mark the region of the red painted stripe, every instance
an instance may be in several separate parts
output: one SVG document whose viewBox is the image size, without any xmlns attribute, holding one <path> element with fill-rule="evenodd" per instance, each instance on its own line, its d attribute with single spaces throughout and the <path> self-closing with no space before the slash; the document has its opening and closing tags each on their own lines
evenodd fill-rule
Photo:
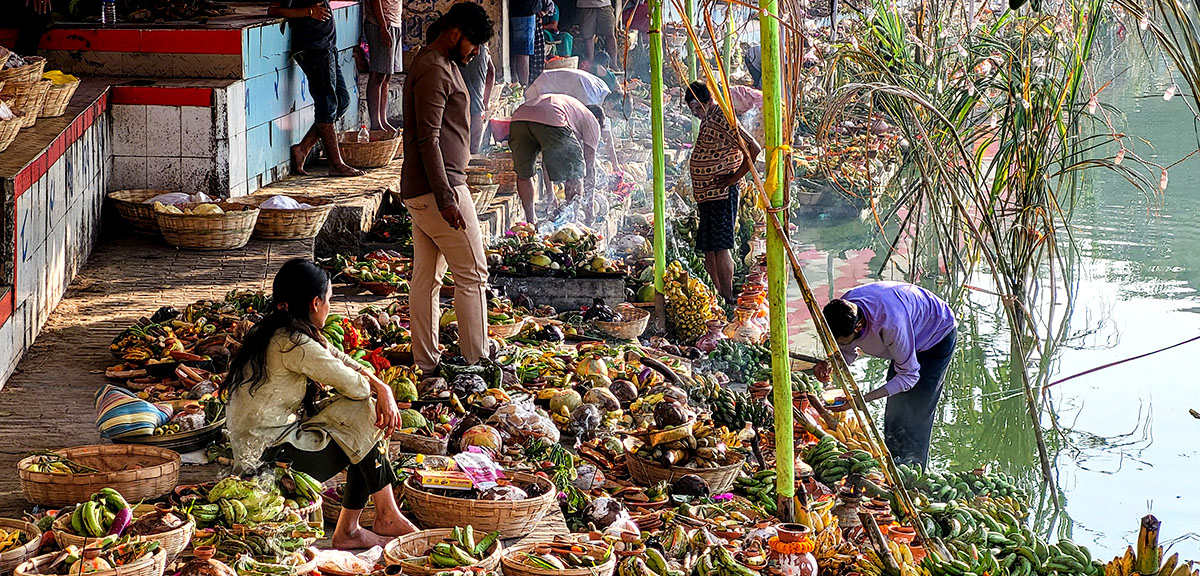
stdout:
<svg viewBox="0 0 1200 576">
<path fill-rule="evenodd" d="M 6 29 L 0 29 L 0 45 L 10 49 L 10 50 L 14 48 L 18 37 L 18 30 L 5 28 Z"/>
<path fill-rule="evenodd" d="M 237 55 L 241 54 L 241 30 L 235 29 L 193 30 L 133 29 L 52 29 L 43 36 L 39 47 L 44 50 L 65 51 L 122 52 L 145 53 Z"/>
<path fill-rule="evenodd" d="M 209 88 L 179 87 L 149 87 L 115 86 L 111 88 L 112 96 L 111 104 L 134 105 L 154 105 L 208 107 L 212 107 L 213 90 Z"/>
<path fill-rule="evenodd" d="M 3 326 L 11 316 L 14 311 L 14 306 L 15 278 L 13 286 L 8 287 L 7 292 L 0 297 L 0 326 Z"/>
</svg>

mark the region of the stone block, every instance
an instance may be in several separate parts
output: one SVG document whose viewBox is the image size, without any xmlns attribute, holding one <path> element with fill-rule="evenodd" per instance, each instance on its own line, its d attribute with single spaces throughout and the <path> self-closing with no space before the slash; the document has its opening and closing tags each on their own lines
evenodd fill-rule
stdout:
<svg viewBox="0 0 1200 576">
<path fill-rule="evenodd" d="M 60 158 L 52 164 L 47 173 L 43 178 L 44 184 L 46 190 L 48 227 L 52 227 L 58 224 L 66 213 L 67 203 L 67 185 L 66 168 L 67 162 L 65 156 Z"/>
</svg>

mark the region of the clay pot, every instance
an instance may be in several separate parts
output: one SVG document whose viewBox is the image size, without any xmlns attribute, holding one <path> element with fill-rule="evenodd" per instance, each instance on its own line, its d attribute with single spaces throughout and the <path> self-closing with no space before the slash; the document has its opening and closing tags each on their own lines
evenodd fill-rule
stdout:
<svg viewBox="0 0 1200 576">
<path fill-rule="evenodd" d="M 778 536 L 781 543 L 788 543 L 801 542 L 811 537 L 812 529 L 803 524 L 795 523 L 784 523 L 777 527 Z"/>
<path fill-rule="evenodd" d="M 180 576 L 236 576 L 236 572 L 226 564 L 213 558 L 215 552 L 215 548 L 211 546 L 200 546 L 193 549 L 194 558 L 184 566 L 180 572 Z"/>
<path fill-rule="evenodd" d="M 888 537 L 895 542 L 905 544 L 911 544 L 916 535 L 915 529 L 909 526 L 893 525 L 888 529 Z"/>
</svg>

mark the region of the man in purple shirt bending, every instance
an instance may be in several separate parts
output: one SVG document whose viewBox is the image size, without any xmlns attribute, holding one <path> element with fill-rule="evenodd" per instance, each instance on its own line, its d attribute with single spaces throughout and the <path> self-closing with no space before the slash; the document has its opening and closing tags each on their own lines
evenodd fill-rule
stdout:
<svg viewBox="0 0 1200 576">
<path fill-rule="evenodd" d="M 953 355 L 956 343 L 956 321 L 948 305 L 929 291 L 914 285 L 895 282 L 877 282 L 850 289 L 841 298 L 830 301 L 823 309 L 823 314 L 847 364 L 855 362 L 860 352 L 892 360 L 886 384 L 863 395 L 866 402 L 888 398 L 884 419 L 884 434 L 887 447 L 896 462 L 927 465 L 933 419 L 942 388 L 943 377 Z M 829 381 L 830 369 L 828 361 L 822 361 L 813 370 L 822 382 Z M 849 409 L 850 403 L 845 401 L 837 409 Z"/>
</svg>

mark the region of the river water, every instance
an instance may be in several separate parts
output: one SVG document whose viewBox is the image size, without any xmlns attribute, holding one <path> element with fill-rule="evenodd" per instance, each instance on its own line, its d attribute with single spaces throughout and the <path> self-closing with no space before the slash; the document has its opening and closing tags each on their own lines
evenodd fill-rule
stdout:
<svg viewBox="0 0 1200 576">
<path fill-rule="evenodd" d="M 1136 540 L 1140 517 L 1151 511 L 1163 522 L 1162 541 L 1180 539 L 1170 547 L 1184 558 L 1200 560 L 1200 490 L 1200 421 L 1189 414 L 1189 407 L 1200 411 L 1200 378 L 1196 377 L 1199 341 L 1051 386 L 1048 393 L 1062 433 L 1053 432 L 1044 421 L 1065 513 L 1040 517 L 1034 527 L 1066 536 L 1090 547 L 1098 558 L 1111 558 Z M 1147 197 L 1113 174 L 1097 171 L 1088 175 L 1072 220 L 1077 255 L 1070 263 L 1077 277 L 1077 292 L 1065 341 L 1053 354 L 1051 381 L 1121 359 L 1149 352 L 1200 335 L 1200 157 L 1170 169 L 1170 185 L 1161 197 Z M 997 321 L 997 304 L 984 294 L 974 293 L 960 314 L 959 351 L 949 374 L 933 439 L 932 465 L 957 470 L 985 465 L 1022 477 L 1033 491 L 1039 490 L 1040 468 L 1031 424 L 1021 392 L 1008 382 L 1008 333 Z M 879 278 L 885 244 L 868 221 L 849 216 L 835 206 L 823 213 L 798 219 L 794 240 L 803 251 L 806 275 L 822 302 L 858 284 Z M 1125 131 L 1151 141 L 1153 149 L 1140 142 L 1136 152 L 1169 165 L 1198 147 L 1196 125 L 1182 97 L 1165 102 L 1161 94 L 1169 84 L 1161 70 L 1134 70 L 1115 82 L 1107 99 L 1121 109 Z M 796 302 L 790 315 L 795 349 L 814 352 L 807 312 Z M 860 361 L 855 371 L 865 389 L 883 383 L 885 363 Z"/>
</svg>

